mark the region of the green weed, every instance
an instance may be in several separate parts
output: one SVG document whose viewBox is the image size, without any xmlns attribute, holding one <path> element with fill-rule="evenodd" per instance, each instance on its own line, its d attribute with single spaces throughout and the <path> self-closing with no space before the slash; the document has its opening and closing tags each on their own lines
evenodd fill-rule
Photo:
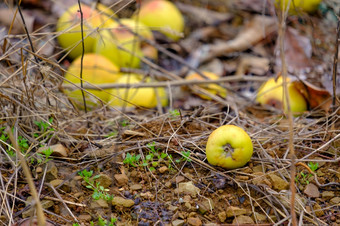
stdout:
<svg viewBox="0 0 340 226">
<path fill-rule="evenodd" d="M 316 162 L 317 163 L 309 162 L 308 165 L 310 169 L 314 172 L 318 169 L 318 163 Z"/>
<path fill-rule="evenodd" d="M 94 183 L 94 180 L 100 177 L 100 175 L 97 175 L 92 177 L 93 173 L 93 171 L 88 171 L 85 169 L 82 171 L 81 171 L 78 173 L 83 179 L 86 183 L 86 188 L 93 190 L 92 198 L 96 200 L 103 199 L 107 201 L 111 201 L 113 199 L 113 195 L 111 195 L 108 193 L 109 189 L 106 189 L 102 186 L 101 186 L 99 182 Z"/>
</svg>

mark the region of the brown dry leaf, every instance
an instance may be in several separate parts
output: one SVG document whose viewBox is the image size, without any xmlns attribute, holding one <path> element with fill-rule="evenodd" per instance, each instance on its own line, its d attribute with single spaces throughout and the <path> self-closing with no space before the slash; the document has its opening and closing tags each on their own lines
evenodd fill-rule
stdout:
<svg viewBox="0 0 340 226">
<path fill-rule="evenodd" d="M 285 33 L 284 41 L 285 55 L 286 64 L 289 70 L 295 71 L 296 70 L 303 70 L 307 68 L 311 67 L 310 58 L 312 54 L 312 47 L 310 41 L 307 37 L 300 35 L 297 30 L 290 27 L 288 27 Z M 276 54 L 276 65 L 281 67 L 281 60 L 279 48 L 279 41 L 277 41 L 276 48 L 277 49 Z"/>
<path fill-rule="evenodd" d="M 229 53 L 246 50 L 250 48 L 267 37 L 270 34 L 277 30 L 277 23 L 275 18 L 266 16 L 255 16 L 245 27 L 236 37 L 235 39 L 225 42 L 216 44 L 211 46 L 209 52 L 206 57 L 203 57 L 202 62 L 209 60 L 215 57 L 221 56 Z"/>
<path fill-rule="evenodd" d="M 300 93 L 302 93 L 308 102 L 311 109 L 318 108 L 319 108 L 327 112 L 329 111 L 332 102 L 331 95 L 327 90 L 317 87 L 314 85 L 306 81 L 294 81 L 293 83 Z"/>
</svg>

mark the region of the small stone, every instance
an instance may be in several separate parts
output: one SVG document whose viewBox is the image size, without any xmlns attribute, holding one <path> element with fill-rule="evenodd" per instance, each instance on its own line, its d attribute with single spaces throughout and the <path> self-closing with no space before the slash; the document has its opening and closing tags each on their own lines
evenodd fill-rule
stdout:
<svg viewBox="0 0 340 226">
<path fill-rule="evenodd" d="M 339 204 L 340 202 L 340 197 L 335 197 L 330 200 L 330 204 L 335 205 Z"/>
<path fill-rule="evenodd" d="M 184 181 L 186 179 L 182 176 L 177 176 L 175 180 L 177 182 L 175 183 L 180 183 Z"/>
<path fill-rule="evenodd" d="M 177 206 L 170 205 L 168 209 L 173 212 L 174 212 L 179 209 L 178 208 Z"/>
<path fill-rule="evenodd" d="M 242 215 L 247 213 L 247 210 L 242 208 L 231 206 L 229 206 L 226 211 L 226 214 L 227 218 L 237 216 Z"/>
<path fill-rule="evenodd" d="M 254 218 L 253 218 L 254 220 L 256 216 L 257 221 L 261 222 L 265 222 L 267 218 L 267 216 L 266 215 L 255 212 L 254 214 Z"/>
<path fill-rule="evenodd" d="M 311 183 L 307 184 L 304 190 L 304 192 L 307 196 L 312 198 L 316 198 L 320 197 L 320 193 L 317 186 L 315 184 Z"/>
<path fill-rule="evenodd" d="M 71 190 L 70 185 L 69 187 L 69 183 L 70 182 L 59 179 L 56 179 L 51 181 L 50 180 L 50 184 L 54 187 L 56 187 L 60 185 L 61 184 L 62 184 L 60 188 L 62 190 L 66 192 L 70 192 Z"/>
<path fill-rule="evenodd" d="M 109 176 L 103 173 L 102 172 L 96 180 L 95 178 L 95 182 L 98 182 L 100 186 L 104 186 L 102 187 L 107 188 L 111 186 L 112 182 L 112 178 Z"/>
<path fill-rule="evenodd" d="M 78 198 L 84 195 L 84 192 L 78 192 L 73 195 L 75 196 L 73 197 Z"/>
<path fill-rule="evenodd" d="M 183 220 L 178 219 L 173 221 L 172 220 L 172 225 L 175 226 L 180 226 L 184 225 L 185 221 Z"/>
<path fill-rule="evenodd" d="M 117 206 L 130 207 L 134 205 L 134 201 L 130 199 L 125 199 L 121 197 L 115 196 L 112 201 L 112 205 Z"/>
<path fill-rule="evenodd" d="M 41 154 L 46 150 L 49 149 L 53 151 L 51 154 L 53 156 L 63 157 L 67 157 L 69 152 L 69 151 L 64 145 L 60 144 L 57 144 L 49 146 L 41 147 L 36 151 Z"/>
<path fill-rule="evenodd" d="M 188 210 L 190 210 L 192 206 L 191 205 L 189 202 L 185 202 L 184 205 Z"/>
<path fill-rule="evenodd" d="M 130 189 L 133 191 L 141 190 L 142 188 L 143 187 L 139 184 L 134 184 L 130 186 Z"/>
<path fill-rule="evenodd" d="M 213 210 L 214 207 L 213 206 L 212 200 L 210 199 L 207 200 L 205 199 L 203 200 L 197 204 L 198 206 L 198 211 L 203 215 L 209 211 Z"/>
<path fill-rule="evenodd" d="M 167 188 L 170 188 L 172 185 L 173 184 L 169 181 L 168 180 L 165 184 L 166 189 Z"/>
<path fill-rule="evenodd" d="M 47 169 L 45 179 L 48 183 L 50 181 L 58 178 L 58 170 L 54 163 L 52 161 L 48 161 L 50 162 L 47 162 Z"/>
<path fill-rule="evenodd" d="M 38 174 L 43 172 L 43 171 L 42 167 L 37 167 L 36 169 L 36 173 L 38 173 Z"/>
<path fill-rule="evenodd" d="M 122 186 L 128 183 L 128 177 L 124 174 L 115 174 L 114 177 L 116 179 L 118 186 Z"/>
<path fill-rule="evenodd" d="M 227 212 L 223 211 L 218 213 L 218 217 L 221 223 L 222 221 L 222 223 L 225 222 L 226 218 L 227 218 L 226 213 Z"/>
<path fill-rule="evenodd" d="M 195 226 L 201 226 L 202 224 L 202 220 L 201 222 L 200 218 L 196 217 L 190 217 L 187 219 L 187 223 L 190 225 Z"/>
<path fill-rule="evenodd" d="M 100 208 L 109 208 L 109 206 L 107 201 L 103 199 L 100 199 L 93 201 L 97 203 Z"/>
<path fill-rule="evenodd" d="M 194 197 L 199 193 L 200 189 L 195 186 L 192 182 L 193 181 L 191 181 L 187 182 L 179 183 L 177 190 L 176 188 L 175 191 L 176 193 L 183 194 L 188 194 Z"/>
<path fill-rule="evenodd" d="M 150 191 L 146 191 L 148 192 L 142 193 L 141 192 L 140 196 L 145 199 L 152 200 L 155 198 L 154 193 L 153 195 Z"/>
<path fill-rule="evenodd" d="M 159 168 L 158 171 L 163 174 L 164 173 L 168 171 L 168 167 L 167 166 L 163 166 Z"/>
<path fill-rule="evenodd" d="M 327 198 L 325 199 L 330 198 L 331 198 L 335 196 L 334 192 L 332 191 L 326 191 L 322 192 L 321 196 L 323 197 L 321 198 Z"/>
<path fill-rule="evenodd" d="M 233 221 L 232 224 L 237 225 L 251 224 L 255 224 L 252 218 L 248 216 L 243 215 L 239 215 L 241 216 L 237 216 Z"/>
<path fill-rule="evenodd" d="M 314 211 L 316 216 L 319 217 L 324 216 L 324 211 L 323 211 L 321 206 L 317 203 L 316 202 L 313 206 Z"/>
<path fill-rule="evenodd" d="M 269 174 L 268 176 L 274 189 L 279 190 L 277 191 L 286 190 L 289 188 L 289 184 L 288 182 L 284 180 L 280 177 L 274 174 Z"/>
<path fill-rule="evenodd" d="M 85 215 L 80 215 L 78 216 L 78 220 L 88 222 L 92 220 L 92 219 L 91 215 L 87 214 L 83 214 Z"/>
</svg>

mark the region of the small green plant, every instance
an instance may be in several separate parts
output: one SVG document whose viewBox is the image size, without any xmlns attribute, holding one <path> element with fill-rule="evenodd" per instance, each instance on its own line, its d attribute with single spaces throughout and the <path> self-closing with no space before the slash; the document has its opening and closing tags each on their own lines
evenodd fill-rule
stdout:
<svg viewBox="0 0 340 226">
<path fill-rule="evenodd" d="M 107 201 L 111 201 L 113 199 L 113 195 L 111 195 L 108 193 L 109 189 L 106 189 L 102 186 L 101 186 L 99 182 L 94 183 L 94 180 L 99 178 L 100 176 L 101 175 L 97 175 L 92 177 L 93 173 L 93 171 L 88 171 L 85 169 L 82 171 L 81 171 L 78 173 L 83 179 L 86 183 L 86 188 L 93 190 L 92 198 L 96 200 L 103 199 Z"/>
<path fill-rule="evenodd" d="M 138 165 L 139 160 L 141 157 L 141 155 L 140 154 L 136 155 L 135 154 L 131 155 L 130 153 L 127 153 L 125 158 L 123 162 L 125 164 L 129 164 L 134 167 L 136 167 L 136 165 Z"/>
<path fill-rule="evenodd" d="M 116 137 L 118 133 L 117 131 L 113 131 L 109 133 L 104 137 L 108 138 L 112 137 Z"/>
<path fill-rule="evenodd" d="M 39 133 L 34 133 L 34 137 L 39 138 L 37 137 L 42 136 L 44 138 L 50 138 L 52 137 L 52 134 L 50 134 L 49 133 L 55 130 L 51 127 L 51 126 L 53 122 L 53 118 L 51 116 L 48 121 L 49 122 L 41 121 L 34 121 L 34 124 L 38 126 L 39 130 Z"/>
<path fill-rule="evenodd" d="M 80 224 L 78 223 L 73 223 L 72 226 L 80 226 Z"/>
<path fill-rule="evenodd" d="M 181 115 L 180 114 L 180 113 L 178 109 L 173 109 L 175 110 L 170 110 L 169 112 L 170 114 L 170 118 L 176 118 Z"/>
<path fill-rule="evenodd" d="M 127 119 L 123 119 L 120 124 L 121 124 L 122 127 L 127 127 L 129 125 L 129 121 Z"/>
<path fill-rule="evenodd" d="M 191 159 L 188 157 L 190 157 L 190 153 L 192 152 L 188 151 L 181 151 L 182 155 L 182 158 L 175 160 L 178 164 L 179 163 L 183 161 L 191 162 Z"/>
<path fill-rule="evenodd" d="M 309 162 L 308 165 L 308 166 L 314 173 L 318 168 L 318 163 L 316 162 L 317 163 Z"/>
<path fill-rule="evenodd" d="M 18 139 L 17 139 L 19 147 L 20 147 L 22 153 L 24 153 L 29 147 L 28 140 L 25 138 L 21 136 L 18 136 Z"/>
<path fill-rule="evenodd" d="M 101 226 L 113 226 L 117 220 L 116 218 L 111 218 L 109 223 L 108 220 L 104 219 L 100 217 L 98 219 L 98 224 L 96 225 Z M 91 226 L 92 224 L 94 222 L 91 222 Z"/>
<path fill-rule="evenodd" d="M 43 150 L 42 153 L 38 153 L 36 154 L 42 158 L 38 158 L 37 160 L 39 164 L 43 163 L 44 164 L 51 160 L 49 157 L 50 157 L 53 152 L 54 151 L 50 148 Z M 43 158 L 44 160 L 44 161 L 42 160 Z"/>
</svg>

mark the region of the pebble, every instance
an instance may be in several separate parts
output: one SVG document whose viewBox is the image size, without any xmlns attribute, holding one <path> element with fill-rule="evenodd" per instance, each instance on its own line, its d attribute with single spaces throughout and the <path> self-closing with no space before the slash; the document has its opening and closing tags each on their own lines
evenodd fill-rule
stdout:
<svg viewBox="0 0 340 226">
<path fill-rule="evenodd" d="M 268 174 L 268 176 L 274 189 L 279 191 L 283 190 L 287 190 L 289 188 L 289 184 L 288 182 L 284 180 L 280 177 L 274 174 Z"/>
<path fill-rule="evenodd" d="M 195 226 L 201 226 L 202 224 L 202 220 L 201 222 L 200 218 L 196 217 L 190 217 L 187 219 L 187 223 L 190 225 Z"/>
<path fill-rule="evenodd" d="M 114 177 L 116 179 L 118 186 L 122 186 L 127 184 L 128 182 L 128 177 L 124 174 L 115 174 Z"/>
<path fill-rule="evenodd" d="M 158 171 L 163 174 L 164 173 L 168 171 L 168 167 L 167 166 L 163 166 L 159 168 Z"/>
<path fill-rule="evenodd" d="M 172 225 L 175 226 L 180 226 L 184 225 L 185 221 L 183 220 L 178 219 L 173 221 L 172 220 Z"/>
<path fill-rule="evenodd" d="M 175 183 L 180 183 L 184 181 L 186 179 L 182 176 L 177 176 L 175 180 L 177 182 Z"/>
<path fill-rule="evenodd" d="M 105 187 L 103 188 L 107 188 L 111 186 L 112 182 L 112 178 L 109 176 L 105 174 L 101 173 L 100 175 L 99 173 L 99 177 L 95 180 L 95 182 L 99 182 L 99 185 Z"/>
<path fill-rule="evenodd" d="M 251 217 L 243 215 L 239 215 L 241 216 L 237 216 L 233 221 L 232 224 L 236 225 L 251 224 L 255 224 L 255 223 Z"/>
<path fill-rule="evenodd" d="M 64 145 L 60 144 L 57 144 L 49 146 L 41 147 L 36 151 L 39 153 L 43 153 L 43 151 L 47 150 L 49 148 L 53 151 L 51 155 L 54 156 L 63 157 L 67 157 L 69 152 L 69 151 Z"/>
<path fill-rule="evenodd" d="M 121 197 L 115 196 L 112 201 L 112 205 L 117 206 L 130 207 L 134 205 L 134 201 L 130 199 L 125 199 Z"/>
<path fill-rule="evenodd" d="M 188 194 L 192 196 L 192 197 L 196 197 L 196 196 L 200 191 L 200 189 L 195 186 L 192 182 L 193 181 L 191 181 L 187 182 L 179 183 L 177 190 L 176 188 L 175 191 L 176 193 L 183 194 Z"/>
<path fill-rule="evenodd" d="M 323 191 L 321 195 L 322 197 L 323 198 L 331 198 L 335 196 L 335 195 L 333 191 L 324 191 L 324 193 Z"/>
<path fill-rule="evenodd" d="M 130 189 L 134 191 L 141 190 L 142 189 L 142 185 L 138 184 L 134 184 L 130 186 Z"/>
<path fill-rule="evenodd" d="M 223 223 L 226 219 L 227 218 L 226 213 L 227 212 L 223 211 L 218 213 L 218 217 L 221 223 L 222 222 Z"/>
<path fill-rule="evenodd" d="M 335 197 L 330 200 L 330 204 L 335 205 L 339 204 L 340 202 L 340 197 Z"/>
<path fill-rule="evenodd" d="M 247 213 L 247 210 L 242 208 L 231 206 L 227 208 L 226 213 L 227 218 L 237 216 L 242 215 Z"/>
<path fill-rule="evenodd" d="M 316 198 L 320 197 L 320 193 L 317 186 L 315 184 L 311 183 L 307 184 L 304 190 L 304 192 L 307 196 L 312 198 Z"/>
<path fill-rule="evenodd" d="M 91 215 L 87 214 L 82 214 L 84 215 L 79 215 L 78 218 L 78 220 L 87 222 L 91 221 L 92 218 Z"/>
</svg>

